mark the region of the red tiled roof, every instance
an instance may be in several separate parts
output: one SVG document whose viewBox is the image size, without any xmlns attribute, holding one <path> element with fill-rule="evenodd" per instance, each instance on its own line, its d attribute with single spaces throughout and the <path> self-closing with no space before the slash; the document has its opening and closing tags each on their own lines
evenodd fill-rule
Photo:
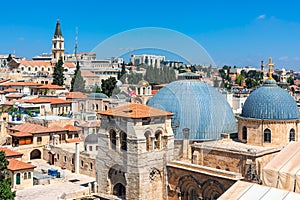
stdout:
<svg viewBox="0 0 300 200">
<path fill-rule="evenodd" d="M 66 89 L 64 87 L 57 85 L 47 84 L 45 85 L 40 86 L 37 88 L 42 89 L 51 89 L 62 90 Z"/>
<path fill-rule="evenodd" d="M 8 157 L 18 156 L 22 156 L 24 154 L 7 148 L 0 147 L 0 151 L 4 151 L 5 152 L 5 156 Z"/>
<path fill-rule="evenodd" d="M 48 66 L 52 66 L 51 63 L 52 62 L 42 61 L 33 61 L 25 60 L 21 60 L 20 63 L 20 65 L 29 66 L 46 66 L 44 67 Z"/>
<path fill-rule="evenodd" d="M 37 166 L 35 166 L 31 164 L 26 163 L 15 159 L 10 159 L 9 162 L 8 166 L 7 166 L 9 170 L 14 171 L 16 171 L 26 169 L 32 169 L 36 167 Z"/>
<path fill-rule="evenodd" d="M 93 77 L 97 78 L 100 76 L 98 76 L 94 73 L 88 70 L 81 70 L 81 75 L 84 77 Z"/>
<path fill-rule="evenodd" d="M 1 84 L 0 82 L 0 86 L 9 86 L 7 87 L 16 86 L 38 86 L 43 85 L 38 83 L 32 82 L 6 82 Z"/>
<path fill-rule="evenodd" d="M 53 132 L 58 132 L 67 131 L 67 129 L 56 125 L 54 126 L 49 127 L 47 128 Z"/>
<path fill-rule="evenodd" d="M 67 124 L 69 125 L 64 126 L 65 129 L 68 129 L 68 131 L 79 131 L 82 129 L 73 125 Z"/>
<path fill-rule="evenodd" d="M 100 127 L 100 120 L 96 121 L 92 121 L 83 123 L 78 126 L 88 128 L 91 127 Z"/>
<path fill-rule="evenodd" d="M 129 104 L 124 106 L 118 107 L 113 109 L 100 112 L 101 115 L 118 116 L 128 118 L 142 118 L 160 116 L 173 116 L 173 113 L 168 112 L 155 108 L 141 104 L 137 104 L 129 103 Z"/>
<path fill-rule="evenodd" d="M 12 88 L 9 88 L 5 90 L 3 91 L 7 93 L 12 92 L 18 92 L 18 91 Z"/>
<path fill-rule="evenodd" d="M 19 98 L 23 97 L 23 94 L 21 93 L 12 93 L 7 95 L 6 94 L 6 98 Z"/>
<path fill-rule="evenodd" d="M 65 62 L 64 65 L 64 67 L 72 68 L 76 68 L 76 65 L 74 63 L 70 62 Z"/>
<path fill-rule="evenodd" d="M 79 138 L 76 138 L 72 139 L 68 139 L 67 138 L 66 143 L 73 143 L 78 142 L 82 142 Z"/>
<path fill-rule="evenodd" d="M 69 99 L 80 99 L 87 98 L 87 95 L 83 94 L 85 93 L 79 92 L 69 92 L 65 94 L 67 95 L 66 98 Z"/>
<path fill-rule="evenodd" d="M 32 136 L 32 134 L 27 132 L 14 132 L 16 133 L 12 133 L 9 135 L 16 137 L 25 137 Z"/>
<path fill-rule="evenodd" d="M 58 104 L 71 104 L 71 102 L 63 99 L 57 98 L 33 98 L 35 99 L 31 99 L 24 102 L 28 103 L 39 104 L 43 103 Z"/>
<path fill-rule="evenodd" d="M 42 126 L 37 124 L 27 123 L 23 123 L 25 124 L 22 124 L 15 126 L 9 129 L 13 131 L 23 132 L 27 132 L 33 134 L 42 133 L 46 133 L 55 132 L 54 130 L 53 132 L 54 128 L 53 130 L 49 128 L 47 127 Z"/>
</svg>

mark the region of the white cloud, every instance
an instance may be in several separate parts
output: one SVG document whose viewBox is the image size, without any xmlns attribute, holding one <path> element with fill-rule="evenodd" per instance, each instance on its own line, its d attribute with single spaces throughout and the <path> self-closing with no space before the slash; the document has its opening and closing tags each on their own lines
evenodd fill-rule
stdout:
<svg viewBox="0 0 300 200">
<path fill-rule="evenodd" d="M 261 14 L 263 15 L 259 15 L 256 19 L 258 20 L 265 19 L 266 18 L 266 14 Z"/>
<path fill-rule="evenodd" d="M 283 61 L 285 61 L 289 59 L 289 57 L 287 56 L 281 56 L 283 57 L 279 57 L 278 60 Z"/>
</svg>

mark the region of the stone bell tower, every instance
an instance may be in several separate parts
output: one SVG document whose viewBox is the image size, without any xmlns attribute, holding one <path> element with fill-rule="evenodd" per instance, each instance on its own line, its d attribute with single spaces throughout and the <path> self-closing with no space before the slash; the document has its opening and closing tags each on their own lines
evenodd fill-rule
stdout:
<svg viewBox="0 0 300 200">
<path fill-rule="evenodd" d="M 128 105 L 101 112 L 101 126 L 98 135 L 98 141 L 99 149 L 96 161 L 97 168 L 96 177 L 99 186 L 98 193 L 108 196 L 118 196 L 119 198 L 131 200 L 139 199 L 143 200 L 162 199 L 167 199 L 167 194 L 166 171 L 165 169 L 166 163 L 173 159 L 174 141 L 174 137 L 171 125 L 171 119 L 172 113 L 167 112 L 141 104 L 128 104 Z"/>
<path fill-rule="evenodd" d="M 60 25 L 60 21 L 58 19 L 57 21 L 54 35 L 52 39 L 52 63 L 56 63 L 61 57 L 64 61 L 64 37 L 63 37 Z"/>
</svg>

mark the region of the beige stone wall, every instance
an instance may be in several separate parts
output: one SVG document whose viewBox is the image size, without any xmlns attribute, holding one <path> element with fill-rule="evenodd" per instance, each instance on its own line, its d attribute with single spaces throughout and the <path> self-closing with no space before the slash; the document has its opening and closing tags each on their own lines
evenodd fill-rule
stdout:
<svg viewBox="0 0 300 200">
<path fill-rule="evenodd" d="M 299 141 L 299 121 L 297 120 L 278 120 L 274 121 L 268 120 L 258 120 L 242 118 L 239 118 L 238 123 L 238 136 L 239 140 L 248 144 L 262 146 L 283 146 L 289 144 L 290 132 L 291 128 L 295 129 L 295 141 Z M 271 143 L 267 142 L 264 142 L 263 132 L 267 128 L 271 130 Z M 247 128 L 247 141 L 242 139 L 242 130 L 244 126 Z"/>
<path fill-rule="evenodd" d="M 48 149 L 44 148 L 43 151 L 43 159 L 47 161 L 49 161 L 49 151 L 54 152 L 55 152 L 55 161 L 54 165 L 63 168 L 61 169 L 66 169 L 74 172 L 75 170 L 75 152 L 71 152 L 67 150 L 61 149 L 63 148 L 52 146 L 51 144 L 51 149 Z M 96 164 L 95 157 L 92 155 L 84 152 L 80 152 L 79 161 L 79 173 L 82 174 L 93 177 L 96 177 Z M 75 147 L 75 142 L 74 145 Z"/>
<path fill-rule="evenodd" d="M 11 178 L 12 184 L 12 188 L 15 189 L 22 189 L 30 187 L 34 186 L 33 185 L 33 169 L 27 169 L 25 170 L 13 171 L 9 171 L 10 176 Z M 20 173 L 20 184 L 16 184 L 16 178 L 18 173 Z M 29 179 L 28 177 L 28 173 L 31 173 L 31 177 Z M 27 177 L 26 179 L 24 178 L 25 174 L 26 172 Z"/>
<path fill-rule="evenodd" d="M 194 189 L 195 193 L 197 193 L 199 199 L 211 199 L 210 196 L 218 197 L 226 191 L 229 187 L 235 183 L 235 180 L 226 179 L 202 173 L 196 170 L 192 170 L 188 168 L 179 168 L 167 166 L 168 178 L 168 200 L 190 199 L 185 196 L 183 196 L 185 192 L 189 192 L 189 190 Z M 214 199 L 216 198 L 211 198 Z"/>
<path fill-rule="evenodd" d="M 97 157 L 97 182 L 99 186 L 99 192 L 107 194 L 113 194 L 113 190 L 117 183 L 120 183 L 124 185 L 126 189 L 126 199 L 143 199 L 148 200 L 157 199 L 166 199 L 166 179 L 164 170 L 167 162 L 173 160 L 174 142 L 173 132 L 171 128 L 171 122 L 170 118 L 162 117 L 153 118 L 149 124 L 143 124 L 141 119 L 130 119 L 118 118 L 111 120 L 104 116 L 102 116 L 101 127 L 99 133 L 99 151 Z M 125 151 L 121 149 L 121 133 L 123 130 L 127 135 L 127 150 Z M 115 149 L 110 141 L 109 130 L 115 130 L 117 135 Z M 160 143 L 155 136 L 155 135 L 159 130 L 161 133 Z M 149 136 L 147 141 L 146 138 L 145 133 Z"/>
</svg>

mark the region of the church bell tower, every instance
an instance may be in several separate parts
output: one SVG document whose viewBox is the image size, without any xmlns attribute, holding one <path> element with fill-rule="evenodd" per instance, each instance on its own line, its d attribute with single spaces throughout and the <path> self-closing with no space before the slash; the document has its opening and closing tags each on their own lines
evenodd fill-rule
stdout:
<svg viewBox="0 0 300 200">
<path fill-rule="evenodd" d="M 56 24 L 55 32 L 54 35 L 52 39 L 52 63 L 56 63 L 61 57 L 64 61 L 64 37 L 63 37 L 60 25 L 60 21 L 58 20 Z"/>
</svg>

